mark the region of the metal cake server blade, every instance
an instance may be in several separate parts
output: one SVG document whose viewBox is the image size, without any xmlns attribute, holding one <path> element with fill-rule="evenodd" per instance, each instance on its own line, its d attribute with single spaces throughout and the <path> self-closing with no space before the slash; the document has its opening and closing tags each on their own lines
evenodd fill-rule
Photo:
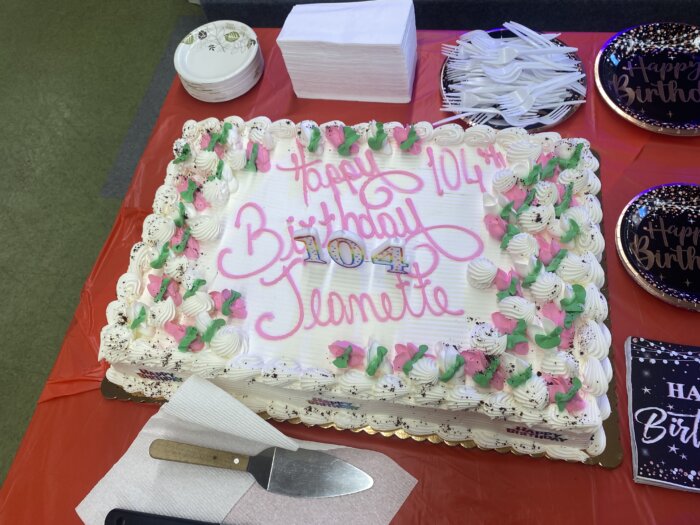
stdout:
<svg viewBox="0 0 700 525">
<path fill-rule="evenodd" d="M 249 456 L 167 440 L 157 439 L 151 443 L 149 452 L 152 458 L 249 472 L 263 488 L 273 493 L 294 497 L 319 498 L 347 495 L 363 491 L 372 487 L 373 479 L 363 471 L 348 463 L 324 452 L 302 449 L 291 451 L 275 447 L 269 448 L 255 456 Z"/>
</svg>

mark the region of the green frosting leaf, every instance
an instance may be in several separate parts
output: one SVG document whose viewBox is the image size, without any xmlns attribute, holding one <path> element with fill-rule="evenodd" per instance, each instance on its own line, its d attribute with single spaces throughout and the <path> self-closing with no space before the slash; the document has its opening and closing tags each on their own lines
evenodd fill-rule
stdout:
<svg viewBox="0 0 700 525">
<path fill-rule="evenodd" d="M 523 180 L 523 184 L 527 186 L 533 185 L 537 183 L 541 176 L 542 176 L 543 172 L 542 166 L 538 164 L 535 164 L 530 172 Z"/>
<path fill-rule="evenodd" d="M 523 279 L 522 284 L 523 287 L 528 288 L 536 281 L 543 267 L 543 263 L 538 259 L 537 260 L 535 266 L 531 272 Z"/>
<path fill-rule="evenodd" d="M 155 296 L 154 301 L 155 303 L 162 301 L 165 294 L 167 290 L 169 284 L 172 278 L 166 277 L 162 280 L 159 290 L 158 294 Z"/>
<path fill-rule="evenodd" d="M 524 200 L 523 204 L 518 210 L 518 214 L 520 214 L 527 209 L 531 205 L 534 200 L 536 196 L 536 190 L 533 188 L 528 191 L 526 198 Z"/>
<path fill-rule="evenodd" d="M 191 149 L 189 145 L 190 144 L 185 144 L 180 155 L 174 159 L 173 164 L 177 164 L 181 163 L 185 161 L 190 157 L 191 153 Z"/>
<path fill-rule="evenodd" d="M 416 353 L 403 365 L 402 369 L 406 375 L 410 375 L 409 374 L 413 367 L 417 362 L 419 360 L 425 355 L 429 348 L 427 345 L 420 345 Z"/>
<path fill-rule="evenodd" d="M 366 368 L 366 373 L 370 376 L 374 376 L 383 360 L 388 353 L 388 349 L 383 346 L 378 346 L 376 355 L 373 358 L 368 364 Z"/>
<path fill-rule="evenodd" d="M 227 142 L 229 133 L 233 126 L 230 122 L 225 122 L 223 126 L 222 132 L 220 133 L 218 142 L 222 144 L 224 144 Z"/>
<path fill-rule="evenodd" d="M 580 161 L 582 151 L 583 147 L 583 143 L 578 143 L 575 147 L 574 153 L 573 153 L 571 158 L 567 160 L 559 159 L 559 165 L 561 169 L 571 169 L 577 167 Z"/>
<path fill-rule="evenodd" d="M 510 217 L 511 213 L 513 213 L 514 201 L 509 201 L 504 207 L 501 211 L 499 215 L 503 220 L 508 221 Z"/>
<path fill-rule="evenodd" d="M 553 177 L 556 168 L 559 164 L 560 160 L 558 157 L 553 157 L 548 161 L 543 170 L 541 178 L 543 180 L 549 179 L 549 178 Z"/>
<path fill-rule="evenodd" d="M 566 233 L 562 235 L 560 239 L 562 243 L 567 243 L 571 241 L 576 238 L 576 237 L 580 232 L 580 228 L 577 222 L 573 219 L 569 219 L 569 228 Z"/>
<path fill-rule="evenodd" d="M 307 148 L 309 152 L 315 152 L 318 147 L 321 137 L 321 131 L 317 126 L 313 126 L 310 140 Z"/>
<path fill-rule="evenodd" d="M 500 248 L 503 250 L 507 249 L 507 247 L 511 239 L 516 235 L 520 233 L 520 230 L 516 226 L 509 224 L 507 228 L 506 232 L 500 243 Z"/>
<path fill-rule="evenodd" d="M 573 183 L 567 184 L 567 186 L 564 194 L 560 203 L 555 206 L 555 213 L 557 218 L 559 218 L 563 212 L 567 210 L 570 206 L 573 194 Z"/>
<path fill-rule="evenodd" d="M 183 202 L 179 202 L 178 205 L 178 216 L 174 220 L 175 225 L 178 227 L 183 227 L 185 222 L 186 216 L 186 210 Z"/>
<path fill-rule="evenodd" d="M 257 172 L 257 167 L 256 163 L 258 154 L 259 146 L 257 143 L 254 143 L 252 147 L 250 156 L 247 161 L 244 169 L 250 171 Z"/>
<path fill-rule="evenodd" d="M 226 321 L 222 319 L 215 319 L 207 328 L 202 336 L 202 340 L 206 343 L 210 343 L 216 332 L 226 324 Z"/>
<path fill-rule="evenodd" d="M 409 151 L 413 146 L 419 139 L 419 137 L 413 126 L 410 126 L 408 135 L 406 139 L 400 143 L 400 149 L 403 151 Z"/>
<path fill-rule="evenodd" d="M 146 312 L 145 307 L 142 306 L 140 311 L 137 317 L 133 319 L 132 324 L 131 322 L 130 328 L 133 330 L 137 328 L 139 326 L 145 321 L 147 316 Z"/>
<path fill-rule="evenodd" d="M 338 146 L 338 153 L 343 156 L 351 156 L 351 146 L 361 137 L 357 133 L 352 127 L 348 126 L 343 127 L 344 138 L 344 142 Z"/>
<path fill-rule="evenodd" d="M 512 333 L 507 335 L 507 343 L 506 345 L 507 349 L 511 349 L 520 343 L 528 342 L 527 336 L 526 334 L 527 326 L 526 322 L 522 319 L 518 320 L 515 328 Z"/>
<path fill-rule="evenodd" d="M 235 301 L 242 296 L 239 292 L 230 289 L 231 293 L 229 298 L 223 302 L 221 310 L 223 312 L 221 313 L 227 316 L 231 314 L 231 308 Z"/>
<path fill-rule="evenodd" d="M 182 352 L 188 351 L 190 344 L 195 341 L 199 334 L 197 328 L 193 326 L 187 327 L 185 335 L 178 345 L 178 350 Z"/>
<path fill-rule="evenodd" d="M 343 354 L 335 359 L 331 362 L 338 368 L 347 368 L 348 366 L 352 351 L 352 347 L 350 344 L 345 350 Z"/>
<path fill-rule="evenodd" d="M 442 375 L 439 376 L 439 381 L 446 382 L 453 378 L 459 369 L 465 364 L 465 360 L 463 356 L 459 354 L 457 354 L 455 361 L 451 366 L 444 371 Z"/>
<path fill-rule="evenodd" d="M 473 379 L 476 384 L 484 388 L 487 388 L 500 364 L 499 358 L 493 358 L 493 359 L 485 370 L 481 372 L 474 374 Z"/>
<path fill-rule="evenodd" d="M 514 276 L 512 276 L 510 282 L 509 286 L 508 288 L 497 293 L 497 297 L 498 301 L 500 301 L 507 297 L 512 296 L 516 296 L 517 292 L 518 279 Z"/>
<path fill-rule="evenodd" d="M 210 135 L 210 141 L 206 150 L 210 152 L 215 150 L 216 144 L 225 144 L 227 140 L 228 134 L 231 128 L 232 128 L 232 124 L 227 122 L 224 125 L 222 130 L 220 134 L 214 133 Z"/>
<path fill-rule="evenodd" d="M 198 278 L 193 282 L 192 287 L 187 290 L 182 299 L 186 299 L 192 296 L 194 296 L 197 291 L 202 285 L 206 284 L 206 280 Z"/>
<path fill-rule="evenodd" d="M 558 347 L 560 345 L 561 341 L 560 335 L 563 331 L 562 327 L 558 326 L 548 334 L 539 334 L 535 335 L 535 341 L 537 345 L 544 349 L 550 349 Z"/>
<path fill-rule="evenodd" d="M 181 241 L 173 247 L 173 251 L 178 254 L 184 252 L 184 251 L 191 236 L 191 232 L 190 228 L 186 228 L 183 233 Z"/>
<path fill-rule="evenodd" d="M 569 298 L 563 298 L 560 302 L 562 309 L 566 314 L 564 324 L 566 328 L 570 328 L 572 325 L 574 320 L 583 312 L 585 307 L 586 293 L 585 288 L 578 284 L 574 284 L 572 288 L 573 292 L 573 296 Z"/>
<path fill-rule="evenodd" d="M 376 132 L 375 136 L 368 139 L 368 144 L 371 149 L 377 151 L 383 147 L 384 143 L 388 136 L 384 130 L 383 123 L 379 122 L 376 122 Z"/>
<path fill-rule="evenodd" d="M 529 380 L 532 376 L 532 365 L 530 365 L 522 372 L 518 374 L 514 374 L 506 380 L 509 385 L 513 388 L 520 386 Z"/>
<path fill-rule="evenodd" d="M 516 213 L 516 217 L 520 217 L 520 215 L 530 208 L 530 206 L 534 200 L 536 196 L 536 190 L 533 188 L 528 191 L 525 199 L 524 199 L 523 203 L 518 209 Z"/>
<path fill-rule="evenodd" d="M 163 267 L 168 257 L 170 252 L 168 243 L 166 242 L 162 247 L 160 253 L 157 258 L 150 262 L 150 266 L 154 269 L 159 269 Z"/>
<path fill-rule="evenodd" d="M 567 403 L 572 400 L 581 387 L 582 383 L 578 377 L 573 377 L 572 385 L 566 393 L 559 392 L 555 394 L 555 401 L 560 412 L 565 410 Z"/>
<path fill-rule="evenodd" d="M 546 268 L 546 271 L 551 272 L 555 272 L 558 268 L 563 260 L 566 256 L 569 250 L 564 249 L 560 249 L 550 263 Z"/>
<path fill-rule="evenodd" d="M 224 161 L 220 159 L 217 165 L 217 169 L 215 175 L 214 175 L 216 179 L 221 179 L 224 166 Z"/>
<path fill-rule="evenodd" d="M 194 201 L 194 194 L 197 187 L 194 181 L 190 179 L 188 182 L 188 186 L 186 190 L 180 193 L 181 197 L 184 202 L 191 203 Z"/>
</svg>

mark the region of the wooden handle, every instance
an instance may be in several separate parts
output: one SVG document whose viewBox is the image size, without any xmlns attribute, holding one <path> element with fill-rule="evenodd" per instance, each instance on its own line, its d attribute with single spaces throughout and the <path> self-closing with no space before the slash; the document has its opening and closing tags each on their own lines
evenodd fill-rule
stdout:
<svg viewBox="0 0 700 525">
<path fill-rule="evenodd" d="M 235 470 L 246 471 L 249 460 L 249 456 L 223 451 L 162 439 L 157 439 L 152 442 L 149 449 L 150 456 L 155 459 L 172 461 L 190 464 L 230 469 Z"/>
</svg>

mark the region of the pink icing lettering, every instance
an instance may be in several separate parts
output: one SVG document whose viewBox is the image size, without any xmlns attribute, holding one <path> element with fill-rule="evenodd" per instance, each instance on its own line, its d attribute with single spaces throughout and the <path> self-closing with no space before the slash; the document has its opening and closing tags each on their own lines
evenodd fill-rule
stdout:
<svg viewBox="0 0 700 525">
<path fill-rule="evenodd" d="M 282 254 L 284 241 L 281 235 L 275 231 L 266 227 L 266 216 L 261 206 L 252 202 L 244 204 L 238 211 L 234 223 L 235 229 L 240 229 L 242 221 L 242 217 L 247 210 L 253 210 L 253 220 L 257 219 L 257 227 L 249 222 L 245 224 L 245 228 L 247 241 L 247 255 L 251 257 L 255 256 L 255 242 L 266 236 L 272 237 L 275 241 L 277 245 L 277 249 L 268 261 L 261 261 L 260 266 L 255 269 L 243 274 L 236 274 L 226 268 L 224 264 L 224 259 L 235 251 L 231 248 L 223 248 L 219 253 L 217 259 L 217 266 L 220 273 L 224 276 L 231 279 L 241 279 L 257 275 L 265 271 L 276 263 Z M 239 257 L 237 262 L 241 262 Z"/>
<path fill-rule="evenodd" d="M 495 168 L 500 169 L 505 168 L 506 164 L 502 154 L 499 152 L 497 152 L 493 144 L 490 144 L 486 149 L 480 148 L 476 148 L 477 153 L 484 161 L 487 165 L 491 165 L 493 161 Z"/>
</svg>

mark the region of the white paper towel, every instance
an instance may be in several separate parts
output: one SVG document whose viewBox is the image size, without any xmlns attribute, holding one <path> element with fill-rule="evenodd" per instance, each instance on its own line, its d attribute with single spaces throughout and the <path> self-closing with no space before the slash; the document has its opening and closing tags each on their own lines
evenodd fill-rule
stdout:
<svg viewBox="0 0 700 525">
<path fill-rule="evenodd" d="M 146 424 L 125 454 L 75 509 L 86 525 L 102 525 L 107 514 L 113 507 L 215 523 L 282 523 L 292 525 L 289 514 L 302 509 L 303 524 L 326 523 L 330 516 L 344 523 L 385 524 L 389 522 L 415 485 L 416 480 L 387 457 L 375 452 L 293 440 L 285 436 L 227 393 L 205 380 L 193 376 L 184 383 L 173 397 Z M 300 499 L 270 494 L 258 486 L 248 473 L 151 459 L 148 452 L 151 441 L 160 438 L 253 455 L 272 445 L 296 451 L 300 444 L 304 448 L 325 449 L 334 448 L 330 452 L 368 472 L 375 480 L 374 488 L 359 494 L 320 500 Z M 365 504 L 376 508 L 365 513 Z M 356 520 L 358 513 L 365 514 L 362 520 Z"/>
</svg>

